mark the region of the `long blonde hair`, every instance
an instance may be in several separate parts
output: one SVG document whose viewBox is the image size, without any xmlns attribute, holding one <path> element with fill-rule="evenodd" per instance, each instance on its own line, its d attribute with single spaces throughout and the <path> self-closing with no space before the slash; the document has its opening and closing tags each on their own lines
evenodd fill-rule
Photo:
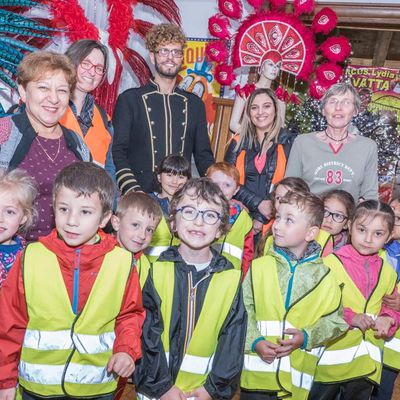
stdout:
<svg viewBox="0 0 400 400">
<path fill-rule="evenodd" d="M 264 94 L 271 98 L 274 106 L 275 112 L 274 120 L 270 131 L 265 133 L 265 138 L 262 144 L 261 153 L 265 153 L 267 150 L 271 142 L 276 142 L 280 131 L 282 127 L 281 121 L 283 120 L 281 115 L 282 111 L 281 107 L 278 106 L 278 100 L 273 90 L 269 88 L 256 88 L 249 97 L 246 103 L 245 110 L 242 120 L 239 133 L 239 139 L 235 148 L 235 151 L 239 150 L 247 141 L 249 147 L 253 147 L 257 140 L 256 128 L 250 117 L 250 110 L 256 96 Z"/>
</svg>

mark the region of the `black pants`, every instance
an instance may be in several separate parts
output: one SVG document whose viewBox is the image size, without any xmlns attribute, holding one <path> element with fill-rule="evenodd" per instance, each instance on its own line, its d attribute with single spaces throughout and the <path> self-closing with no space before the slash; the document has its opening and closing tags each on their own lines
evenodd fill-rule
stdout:
<svg viewBox="0 0 400 400">
<path fill-rule="evenodd" d="M 43 397 L 36 396 L 32 394 L 28 393 L 24 390 L 22 392 L 22 400 L 43 400 Z M 114 394 L 109 394 L 111 395 L 93 397 L 91 398 L 85 398 L 85 400 L 113 400 L 114 398 Z M 78 398 L 66 396 L 61 396 L 63 397 L 52 397 L 51 400 L 71 400 L 78 399 Z M 82 400 L 82 398 L 79 398 L 79 400 Z"/>
<path fill-rule="evenodd" d="M 240 400 L 276 400 L 278 399 L 277 394 L 276 392 L 263 392 L 249 391 L 245 391 L 241 389 L 240 398 Z"/>
<path fill-rule="evenodd" d="M 314 382 L 308 400 L 368 400 L 371 398 L 371 394 L 374 387 L 373 383 L 363 378 L 354 380 L 346 382 L 327 384 L 318 382 Z"/>
<path fill-rule="evenodd" d="M 374 391 L 372 396 L 372 400 L 391 400 L 393 392 L 395 381 L 399 372 L 400 371 L 393 370 L 384 366 L 382 370 L 382 374 L 381 381 L 379 387 L 376 387 Z"/>
</svg>

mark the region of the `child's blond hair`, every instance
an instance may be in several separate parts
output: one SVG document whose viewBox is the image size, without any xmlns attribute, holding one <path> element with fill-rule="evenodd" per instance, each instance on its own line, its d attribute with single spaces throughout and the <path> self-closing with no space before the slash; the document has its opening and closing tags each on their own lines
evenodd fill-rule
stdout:
<svg viewBox="0 0 400 400">
<path fill-rule="evenodd" d="M 140 192 L 129 191 L 119 201 L 115 215 L 119 218 L 121 218 L 130 210 L 134 210 L 140 213 L 149 215 L 149 216 L 153 217 L 157 224 L 159 223 L 162 217 L 162 210 L 160 206 L 157 201 L 147 194 Z"/>
<path fill-rule="evenodd" d="M 37 218 L 37 211 L 34 205 L 38 192 L 35 180 L 25 171 L 21 169 L 15 169 L 10 171 L 0 170 L 0 194 L 8 190 L 18 199 L 19 204 L 23 210 L 26 219 L 25 223 L 21 224 L 17 233 L 26 234 L 33 226 Z"/>
</svg>

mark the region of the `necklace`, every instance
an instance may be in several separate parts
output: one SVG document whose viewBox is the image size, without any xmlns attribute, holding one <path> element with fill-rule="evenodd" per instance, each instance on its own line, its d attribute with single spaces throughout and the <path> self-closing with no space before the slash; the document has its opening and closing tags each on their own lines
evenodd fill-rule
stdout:
<svg viewBox="0 0 400 400">
<path fill-rule="evenodd" d="M 349 133 L 350 132 L 346 131 L 346 135 L 342 138 L 340 139 L 336 139 L 328 134 L 325 128 L 325 134 L 329 139 L 333 140 L 333 141 L 338 143 L 343 141 L 347 139 L 349 135 Z"/>
<path fill-rule="evenodd" d="M 55 163 L 56 160 L 59 155 L 61 146 L 61 136 L 59 137 L 58 142 L 58 148 L 56 153 L 54 157 L 51 157 L 43 146 L 38 138 L 38 135 L 36 135 L 35 139 L 41 148 L 44 153 L 47 157 L 52 163 Z"/>
</svg>

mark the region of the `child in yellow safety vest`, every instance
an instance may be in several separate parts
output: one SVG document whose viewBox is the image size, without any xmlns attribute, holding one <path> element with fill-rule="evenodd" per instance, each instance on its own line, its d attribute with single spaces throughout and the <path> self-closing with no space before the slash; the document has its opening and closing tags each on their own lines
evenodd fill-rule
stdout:
<svg viewBox="0 0 400 400">
<path fill-rule="evenodd" d="M 372 396 L 372 400 L 391 400 L 395 381 L 398 375 L 400 368 L 400 330 L 398 329 L 395 335 L 392 339 L 385 341 L 381 382 L 380 386 L 375 389 Z M 393 210 L 395 215 L 395 221 L 390 242 L 385 244 L 382 256 L 393 268 L 396 271 L 399 281 L 400 277 L 400 196 L 392 198 L 389 204 Z M 398 292 L 397 294 L 387 295 L 383 297 L 383 304 L 400 312 L 400 296 Z M 399 290 L 399 282 L 398 287 Z"/>
<path fill-rule="evenodd" d="M 239 172 L 234 165 L 224 162 L 219 162 L 210 166 L 207 171 L 206 176 L 219 186 L 222 192 L 230 203 L 230 223 L 231 227 L 229 232 L 220 238 L 214 243 L 213 247 L 228 259 L 237 269 L 241 269 L 243 273 L 243 279 L 247 272 L 254 255 L 254 237 L 252 227 L 252 219 L 243 205 L 232 198 L 238 191 L 240 186 L 239 179 L 240 179 Z"/>
<path fill-rule="evenodd" d="M 248 319 L 245 357 L 241 380 L 241 400 L 275 400 L 282 396 L 298 400 L 306 400 L 312 385 L 317 362 L 323 350 L 324 344 L 344 333 L 349 328 L 341 316 L 341 291 L 336 279 L 320 258 L 320 246 L 316 240 L 323 217 L 323 203 L 317 196 L 306 192 L 288 192 L 280 201 L 272 228 L 274 242 L 265 256 L 254 260 L 243 284 L 244 298 Z"/>
<path fill-rule="evenodd" d="M 174 195 L 170 204 L 171 224 L 172 231 L 180 238 L 180 246 L 172 246 L 160 256 L 152 266 L 149 276 L 143 288 L 143 300 L 146 310 L 146 316 L 142 339 L 142 358 L 136 369 L 134 377 L 139 399 L 185 400 L 190 399 L 231 399 L 236 392 L 242 367 L 246 324 L 246 313 L 243 304 L 241 286 L 241 271 L 235 268 L 227 259 L 211 248 L 212 243 L 227 232 L 229 225 L 229 204 L 219 187 L 207 178 L 197 178 L 189 181 Z"/>
<path fill-rule="evenodd" d="M 351 243 L 342 247 L 336 252 L 323 260 L 329 266 L 343 288 L 344 317 L 350 328 L 342 337 L 328 344 L 318 364 L 315 380 L 310 396 L 310 400 L 335 399 L 339 392 L 342 400 L 369 400 L 374 386 L 380 384 L 382 365 L 382 355 L 384 347 L 384 340 L 394 336 L 400 321 L 400 313 L 382 303 L 383 299 L 390 294 L 397 298 L 397 275 L 391 266 L 380 257 L 379 253 L 389 239 L 394 225 L 394 212 L 388 205 L 375 200 L 369 200 L 358 204 L 350 223 L 350 231 Z"/>
<path fill-rule="evenodd" d="M 143 287 L 148 275 L 150 268 L 150 263 L 143 251 L 149 246 L 156 228 L 162 217 L 162 211 L 157 201 L 152 198 L 147 194 L 140 192 L 129 191 L 119 200 L 116 212 L 111 218 L 113 228 L 116 233 L 117 240 L 121 247 L 131 252 L 135 258 L 136 268 L 139 275 L 139 280 L 141 288 Z M 127 378 L 120 378 L 115 396 L 115 400 L 120 399 L 127 383 Z"/>
<path fill-rule="evenodd" d="M 173 154 L 164 158 L 158 168 L 157 178 L 160 188 L 159 192 L 150 193 L 150 196 L 154 198 L 160 205 L 163 212 L 163 216 L 154 234 L 151 242 L 145 253 L 151 262 L 155 261 L 162 252 L 172 245 L 178 244 L 178 241 L 170 231 L 168 222 L 169 216 L 169 204 L 173 196 L 191 177 L 191 164 L 182 156 Z"/>
<path fill-rule="evenodd" d="M 140 338 L 145 314 L 142 303 L 138 274 L 133 267 L 132 256 L 129 252 L 119 247 L 115 239 L 101 230 L 109 222 L 114 196 L 114 184 L 106 171 L 93 163 L 77 162 L 66 167 L 57 175 L 53 190 L 53 204 L 56 228 L 48 236 L 40 237 L 38 242 L 28 244 L 24 251 L 18 255 L 14 265 L 0 292 L 1 323 L 0 328 L 1 369 L 0 376 L 0 398 L 14 400 L 16 393 L 17 375 L 22 399 L 58 398 L 92 398 L 113 399 L 119 377 L 127 377 L 131 375 L 141 354 Z"/>
</svg>

